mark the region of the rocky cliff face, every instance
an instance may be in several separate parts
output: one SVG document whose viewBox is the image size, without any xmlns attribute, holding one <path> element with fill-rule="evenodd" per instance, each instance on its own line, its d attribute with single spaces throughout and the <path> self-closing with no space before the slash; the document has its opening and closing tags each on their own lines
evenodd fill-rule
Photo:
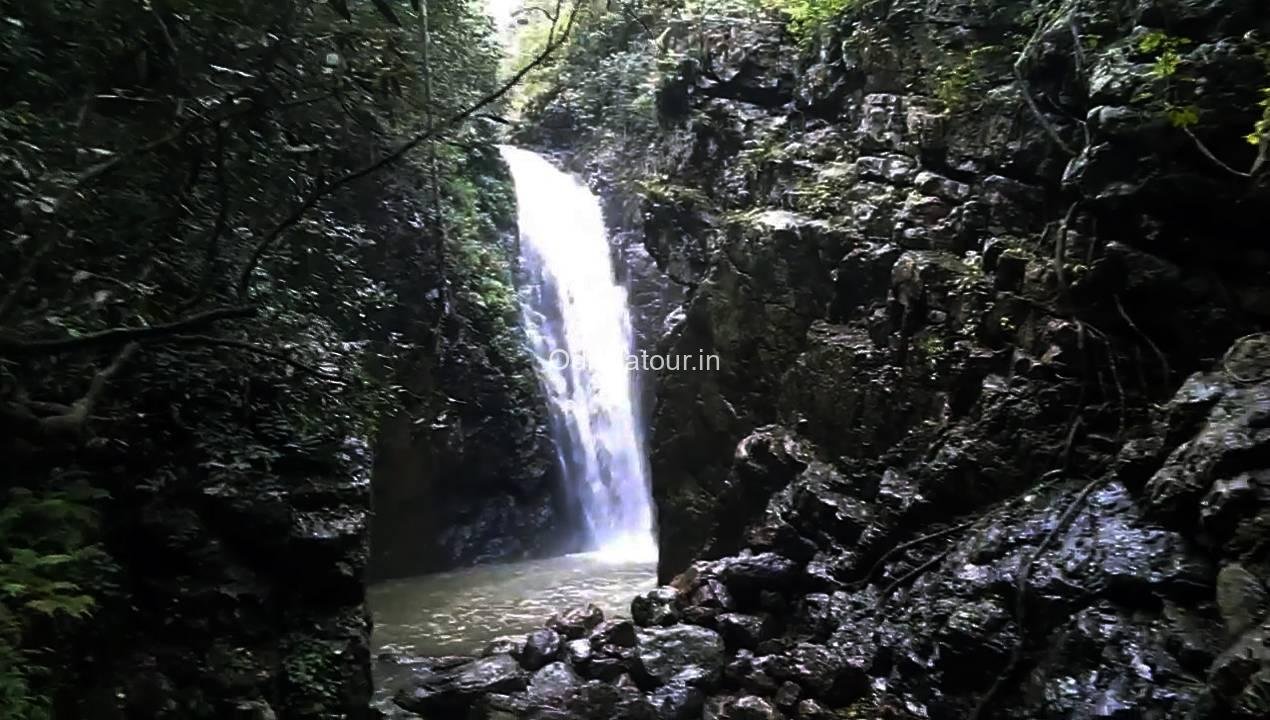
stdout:
<svg viewBox="0 0 1270 720">
<path fill-rule="evenodd" d="M 1270 444 L 1264 332 L 1270 321 L 1270 254 L 1260 240 L 1270 218 L 1270 185 L 1246 136 L 1261 115 L 1270 9 L 1250 2 L 908 2 L 859 3 L 801 53 L 773 25 L 750 20 L 702 25 L 663 16 L 653 43 L 631 22 L 626 49 L 658 72 L 657 123 L 632 134 L 595 126 L 586 92 L 557 94 L 540 108 L 539 143 L 569 139 L 592 173 L 643 198 L 644 243 L 665 274 L 692 289 L 662 345 L 669 353 L 718 353 L 722 370 L 660 377 L 650 449 L 666 588 L 636 603 L 647 629 L 625 642 L 589 635 L 604 662 L 561 654 L 582 677 L 561 697 L 513 694 L 545 717 L 697 717 L 740 718 L 859 717 L 1261 717 L 1267 709 L 1266 601 Z M 610 692 L 596 684 L 625 673 L 634 681 Z"/>
<path fill-rule="evenodd" d="M 506 171 L 493 148 L 485 145 L 460 172 L 475 190 L 476 206 L 452 232 L 469 234 L 462 243 L 480 249 L 484 262 L 461 256 L 453 265 L 448 311 L 438 313 L 441 268 L 407 278 L 401 293 L 415 295 L 418 315 L 400 317 L 401 340 L 416 346 L 397 378 L 415 398 L 384 423 L 376 448 L 371 575 L 377 578 L 432 572 L 484 562 L 512 560 L 565 549 L 567 524 L 559 518 L 566 512 L 547 424 L 546 405 L 521 327 L 513 289 L 516 254 L 515 201 Z"/>
</svg>

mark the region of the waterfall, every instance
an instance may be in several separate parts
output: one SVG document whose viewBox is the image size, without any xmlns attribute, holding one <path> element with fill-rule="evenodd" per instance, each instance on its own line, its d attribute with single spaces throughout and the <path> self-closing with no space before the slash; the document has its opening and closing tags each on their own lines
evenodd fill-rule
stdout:
<svg viewBox="0 0 1270 720">
<path fill-rule="evenodd" d="M 609 558 L 621 560 L 648 560 L 656 557 L 649 484 L 635 398 L 634 376 L 628 360 L 633 352 L 633 335 L 625 290 L 615 281 L 611 253 L 598 199 L 582 184 L 533 152 L 505 146 L 500 149 L 512 172 L 519 212 L 522 317 L 549 402 L 553 428 L 566 488 L 574 494 L 587 544 Z"/>
</svg>

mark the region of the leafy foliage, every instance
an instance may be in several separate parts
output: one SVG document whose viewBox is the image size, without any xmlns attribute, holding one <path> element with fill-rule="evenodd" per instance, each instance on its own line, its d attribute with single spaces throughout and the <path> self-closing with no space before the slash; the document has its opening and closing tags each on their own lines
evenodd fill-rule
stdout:
<svg viewBox="0 0 1270 720">
<path fill-rule="evenodd" d="M 763 0 L 764 3 L 780 11 L 787 17 L 791 33 L 802 42 L 809 42 L 819 29 L 859 3 L 860 0 Z"/>
<path fill-rule="evenodd" d="M 73 483 L 64 490 L 38 494 L 22 488 L 13 489 L 0 515 L 0 711 L 4 717 L 41 719 L 48 713 L 49 697 L 31 688 L 31 679 L 47 676 L 52 658 L 40 648 L 47 643 L 49 622 L 59 629 L 56 634 L 72 630 L 78 621 L 86 619 L 98 604 L 94 593 L 107 586 L 115 569 L 102 547 L 92 542 L 97 529 L 97 513 L 92 504 L 104 499 L 104 494 L 82 483 Z"/>
<path fill-rule="evenodd" d="M 463 185 L 473 155 L 489 160 L 488 128 L 460 126 L 409 154 L 392 174 L 366 170 L 412 136 L 495 89 L 499 53 L 480 5 L 466 0 L 430 3 L 425 67 L 420 3 L 205 0 L 0 2 L 0 244 L 0 449 L 15 466 L 0 527 L 0 717 L 33 718 L 69 683 L 126 681 L 127 666 L 77 661 L 83 643 L 142 645 L 153 637 L 108 638 L 130 627 L 94 627 L 86 618 L 130 611 L 134 581 L 150 595 L 217 571 L 201 565 L 209 538 L 203 504 L 214 493 L 284 499 L 323 478 L 349 479 L 368 472 L 364 455 L 385 413 L 409 401 L 410 358 L 435 351 L 454 306 L 430 299 L 451 290 L 477 337 L 494 333 L 509 357 L 515 349 L 506 256 L 481 244 L 493 232 L 481 218 L 501 189 Z M 150 577 L 156 567 L 116 574 L 110 556 L 154 508 L 175 508 L 180 521 L 160 523 L 158 542 L 191 577 Z M 193 695 L 184 702 L 186 717 L 218 712 Z M 356 174 L 341 191 L 316 195 L 328 182 Z M 50 487 L 49 478 L 78 478 Z"/>
</svg>

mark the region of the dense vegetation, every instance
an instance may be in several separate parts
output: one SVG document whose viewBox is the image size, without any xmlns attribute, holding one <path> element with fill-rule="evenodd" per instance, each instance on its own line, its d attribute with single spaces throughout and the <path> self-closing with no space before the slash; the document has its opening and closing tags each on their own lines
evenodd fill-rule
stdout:
<svg viewBox="0 0 1270 720">
<path fill-rule="evenodd" d="M 10 719 L 81 715 L 99 694 L 115 705 L 111 682 L 125 682 L 128 662 L 100 665 L 121 647 L 140 654 L 153 614 L 180 610 L 151 607 L 156 582 L 175 583 L 176 593 L 196 594 L 198 567 L 228 562 L 194 515 L 156 531 L 151 513 L 184 513 L 217 492 L 292 493 L 315 472 L 353 479 L 366 473 L 362 457 L 384 411 L 432 404 L 405 388 L 421 360 L 455 333 L 493 339 L 505 365 L 517 364 L 507 258 L 487 242 L 510 200 L 487 143 L 488 127 L 452 120 L 495 94 L 500 53 L 482 8 L 462 0 L 432 3 L 425 21 L 420 3 L 127 0 L 25 2 L 0 2 L 0 404 L 0 447 L 6 462 L 0 523 L 0 715 Z M 215 712 L 224 698 L 177 693 L 183 706 L 159 705 L 183 718 Z M 297 697 L 305 694 L 302 654 L 283 664 Z M 173 541 L 174 533 L 188 536 L 180 552 L 145 548 Z M 320 689 L 307 703 L 331 704 Z"/>
<path fill-rule="evenodd" d="M 1037 489 L 1018 467 L 1042 458 L 1046 478 L 1115 468 L 1141 485 L 1166 461 L 1124 441 L 1181 449 L 1222 394 L 1235 411 L 1265 401 L 1240 389 L 1265 378 L 1253 372 L 1208 379 L 1207 405 L 1159 412 L 1189 372 L 1210 369 L 1266 324 L 1265 173 L 1270 151 L 1270 66 L 1264 5 L 1233 0 L 1084 3 L 1068 0 L 943 3 L 855 0 L 534 0 L 522 6 L 510 58 L 476 0 L 0 0 L 0 600 L 0 717 L 358 717 L 369 695 L 364 594 L 372 447 L 389 431 L 448 472 L 480 455 L 483 473 L 450 472 L 438 493 L 470 485 L 469 506 L 514 472 L 543 476 L 534 378 L 517 330 L 509 189 L 492 143 L 512 124 L 521 139 L 559 149 L 624 201 L 667 279 L 692 291 L 671 343 L 724 353 L 724 376 L 670 383 L 654 433 L 666 530 L 678 570 L 701 554 L 727 555 L 740 547 L 731 506 L 732 478 L 779 477 L 819 451 L 852 461 L 796 482 L 812 550 L 784 525 L 760 540 L 838 563 L 810 580 L 832 590 L 863 569 L 890 577 L 872 613 L 908 634 L 942 632 L 947 594 L 930 582 L 901 622 L 883 613 L 886 596 L 943 562 L 944 556 L 892 558 L 883 545 L 950 537 L 975 523 L 922 507 L 927 494 L 995 517 L 993 527 L 1025 526 L 1008 499 Z M 980 637 L 981 618 L 957 627 L 1005 677 L 1057 626 L 1029 626 L 991 590 L 975 589 L 976 610 L 1016 636 Z M 1235 530 L 1208 526 L 1204 561 L 1260 593 L 1266 554 L 1253 518 Z M 1027 595 L 1028 572 L 1090 494 L 1080 485 L 1054 493 L 1049 529 L 1008 584 Z M 874 500 L 849 494 L 914 477 L 924 486 L 901 488 L 907 514 L 842 517 Z M 1211 474 L 1192 479 L 1171 518 L 1130 516 L 1163 537 L 1214 483 Z M 1265 668 L 1220 700 L 1251 718 L 1270 689 Z M 774 469 L 731 465 L 739 442 L 797 456 Z M 1003 680 L 985 687 L 947 688 L 958 711 L 990 704 Z M 1240 626 L 1207 606 L 1208 589 L 1182 597 L 1205 623 Z M 1062 657 L 1054 674 L 1079 666 L 1094 683 L 1111 665 Z M 1260 444 L 1233 460 L 1199 449 L 1251 473 Z M 850 542 L 817 534 L 830 524 L 852 525 Z M 928 23 L 923 12 L 936 5 L 961 11 Z M 1156 592 L 1155 579 L 1131 577 L 1132 591 Z M 807 598 L 766 597 L 781 613 Z M 949 442 L 963 460 L 931 462 Z M 1128 638 L 1137 619 L 1115 619 Z"/>
</svg>

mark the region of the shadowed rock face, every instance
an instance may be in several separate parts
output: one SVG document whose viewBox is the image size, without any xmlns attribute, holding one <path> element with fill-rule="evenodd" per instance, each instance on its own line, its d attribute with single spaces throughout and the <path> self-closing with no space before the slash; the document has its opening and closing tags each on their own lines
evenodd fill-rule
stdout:
<svg viewBox="0 0 1270 720">
<path fill-rule="evenodd" d="M 443 326 L 441 338 L 433 337 L 431 324 L 412 321 L 404 337 L 433 350 L 412 358 L 398 379 L 419 401 L 384 421 L 376 442 L 373 487 L 375 518 L 372 529 L 369 575 L 376 580 L 452 569 L 487 562 L 510 561 L 565 550 L 568 527 L 560 518 L 569 512 L 556 468 L 555 449 L 548 433 L 546 403 L 520 328 L 490 327 L 457 305 L 452 322 L 465 328 L 461 333 Z M 515 219 L 509 208 L 493 205 L 484 208 L 496 225 L 480 241 L 510 269 L 515 261 Z M 499 160 L 473 167 L 481 183 L 494 187 L 512 182 Z M 437 284 L 435 277 L 418 278 L 420 288 Z M 509 276 L 490 279 L 510 285 L 513 279 Z"/>
<path fill-rule="evenodd" d="M 1250 128 L 1266 73 L 1253 40 L 1270 32 L 1270 8 L 1242 1 L 1067 4 L 1047 14 L 1035 2 L 897 1 L 852 9 L 802 58 L 774 33 L 744 22 L 694 38 L 712 51 L 664 75 L 658 96 L 662 126 L 635 145 L 577 126 L 568 133 L 573 154 L 607 187 L 642 189 L 644 243 L 662 271 L 689 290 L 660 346 L 670 353 L 718 353 L 718 373 L 670 373 L 659 378 L 650 441 L 664 588 L 633 603 L 633 616 L 645 627 L 702 626 L 723 638 L 726 666 L 719 686 L 643 689 L 664 717 L 900 717 L 927 718 L 1264 717 L 1270 705 L 1265 639 L 1270 515 L 1270 353 L 1261 334 L 1270 326 L 1270 254 L 1259 240 L 1270 219 L 1270 184 L 1226 172 L 1145 98 L 1162 91 L 1141 38 L 1152 30 L 1187 36 L 1186 73 L 1213 92 L 1188 97 L 1203 111 L 1193 132 L 1206 149 L 1246 170 L 1257 151 L 1238 139 Z M 752 88 L 793 88 L 779 103 Z M 657 156 L 632 178 L 631 156 Z M 568 125 L 563 100 L 543 114 Z M 560 138 L 558 123 L 536 136 L 547 143 Z"/>
</svg>

